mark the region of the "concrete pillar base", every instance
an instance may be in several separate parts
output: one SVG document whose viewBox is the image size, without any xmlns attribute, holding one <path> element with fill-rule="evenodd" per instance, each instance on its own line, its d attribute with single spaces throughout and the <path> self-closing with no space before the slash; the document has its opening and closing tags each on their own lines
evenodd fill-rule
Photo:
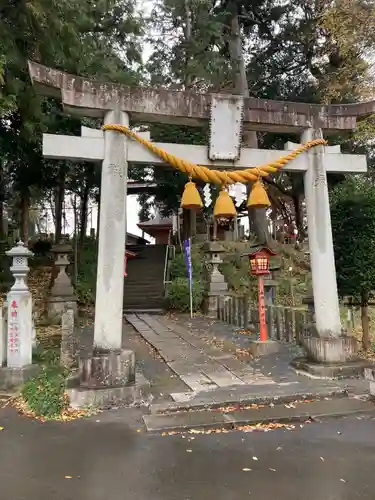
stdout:
<svg viewBox="0 0 375 500">
<path fill-rule="evenodd" d="M 338 337 L 329 337 L 311 336 L 302 338 L 301 342 L 307 353 L 307 359 L 314 362 L 321 363 L 326 363 L 330 364 L 335 363 L 344 363 L 356 360 L 358 359 L 357 350 L 358 352 L 358 345 L 356 339 L 353 337 L 345 335 Z"/>
<path fill-rule="evenodd" d="M 122 406 L 134 406 L 147 405 L 151 403 L 153 399 L 149 381 L 141 374 L 137 372 L 135 384 L 117 387 L 110 387 L 91 389 L 81 387 L 78 385 L 74 387 L 74 379 L 70 379 L 70 386 L 67 387 L 67 391 L 70 407 L 76 409 L 82 409 L 93 408 L 104 409 Z"/>
<path fill-rule="evenodd" d="M 141 373 L 135 373 L 135 356 L 133 351 L 127 350 L 101 351 L 94 352 L 93 356 L 79 360 L 79 368 L 76 374 L 72 375 L 67 382 L 67 390 L 70 406 L 75 409 L 84 408 L 108 408 L 116 406 L 126 406 L 150 403 L 152 399 L 150 384 Z"/>
<path fill-rule="evenodd" d="M 249 350 L 253 357 L 258 357 L 279 352 L 281 346 L 279 342 L 272 340 L 260 341 L 250 340 Z"/>
<path fill-rule="evenodd" d="M 298 374 L 305 375 L 311 378 L 318 379 L 330 379 L 359 378 L 363 377 L 365 369 L 374 364 L 370 361 L 358 359 L 350 361 L 338 363 L 319 363 L 312 361 L 307 358 L 301 358 L 296 358 L 291 362 L 291 366 L 296 370 Z"/>
<path fill-rule="evenodd" d="M 135 380 L 135 355 L 133 351 L 127 350 L 119 350 L 117 351 L 96 351 L 91 357 L 80 359 L 79 361 L 80 383 L 81 387 L 93 388 L 108 387 L 116 387 L 134 384 Z"/>
</svg>

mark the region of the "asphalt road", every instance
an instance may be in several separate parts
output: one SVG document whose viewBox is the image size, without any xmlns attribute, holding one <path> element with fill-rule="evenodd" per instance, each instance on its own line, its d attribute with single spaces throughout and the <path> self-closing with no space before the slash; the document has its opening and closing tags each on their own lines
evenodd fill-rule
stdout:
<svg viewBox="0 0 375 500">
<path fill-rule="evenodd" d="M 301 429 L 298 424 L 295 430 L 279 430 L 267 433 L 255 432 L 251 433 L 233 432 L 228 434 L 196 435 L 192 441 L 189 437 L 152 435 L 137 431 L 139 414 L 134 410 L 131 418 L 124 419 L 124 410 L 99 415 L 90 419 L 66 423 L 43 423 L 17 416 L 12 409 L 0 410 L 0 426 L 5 427 L 0 433 L 0 500 L 108 500 L 112 499 L 141 500 L 241 500 L 245 498 L 263 500 L 373 500 L 375 496 L 375 421 L 369 417 L 351 417 L 306 425 Z"/>
</svg>

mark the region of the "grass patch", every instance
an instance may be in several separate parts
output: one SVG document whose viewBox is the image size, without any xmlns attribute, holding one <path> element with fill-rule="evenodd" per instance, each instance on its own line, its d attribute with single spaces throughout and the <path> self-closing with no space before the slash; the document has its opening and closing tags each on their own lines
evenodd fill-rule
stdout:
<svg viewBox="0 0 375 500">
<path fill-rule="evenodd" d="M 43 366 L 39 374 L 25 383 L 22 388 L 21 395 L 29 410 L 34 413 L 36 417 L 43 417 L 50 418 L 58 416 L 67 408 L 68 402 L 65 393 L 65 381 L 67 373 L 63 368 L 57 365 L 50 365 L 48 366 Z"/>
</svg>

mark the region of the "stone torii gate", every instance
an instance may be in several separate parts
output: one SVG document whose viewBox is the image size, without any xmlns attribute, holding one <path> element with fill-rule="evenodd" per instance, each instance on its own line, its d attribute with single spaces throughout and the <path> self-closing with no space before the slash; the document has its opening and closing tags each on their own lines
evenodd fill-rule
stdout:
<svg viewBox="0 0 375 500">
<path fill-rule="evenodd" d="M 118 124 L 128 126 L 130 119 L 197 126 L 211 120 L 210 147 L 173 144 L 157 144 L 168 152 L 197 164 L 226 170 L 259 166 L 285 155 L 285 151 L 240 148 L 241 130 L 280 132 L 299 134 L 302 143 L 326 135 L 353 130 L 358 118 L 375 112 L 375 102 L 349 105 L 334 105 L 328 106 L 263 100 L 226 95 L 207 95 L 164 90 L 132 88 L 89 80 L 30 62 L 29 71 L 33 84 L 40 93 L 61 98 L 64 110 L 73 115 L 102 118 L 104 124 Z M 43 134 L 43 154 L 49 158 L 102 162 L 101 205 L 94 339 L 96 346 L 107 349 L 121 348 L 123 287 L 123 254 L 125 245 L 127 164 L 155 164 L 163 162 L 141 145 L 116 132 L 93 130 L 83 127 L 81 137 Z M 284 168 L 289 171 L 305 172 L 305 188 L 316 322 L 316 329 L 320 336 L 338 338 L 342 334 L 336 279 L 326 172 L 366 172 L 366 157 L 359 155 L 340 154 L 340 146 L 327 147 L 319 146 L 307 153 L 303 153 Z M 285 150 L 296 149 L 296 144 L 286 143 Z"/>
</svg>

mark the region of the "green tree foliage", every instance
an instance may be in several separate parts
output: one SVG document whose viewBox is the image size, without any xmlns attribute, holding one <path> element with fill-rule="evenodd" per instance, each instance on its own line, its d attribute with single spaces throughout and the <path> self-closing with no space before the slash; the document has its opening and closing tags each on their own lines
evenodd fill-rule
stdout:
<svg viewBox="0 0 375 500">
<path fill-rule="evenodd" d="M 19 202 L 26 211 L 35 190 L 45 190 L 56 185 L 61 176 L 58 163 L 43 160 L 41 152 L 41 134 L 46 131 L 73 134 L 79 131 L 80 121 L 64 115 L 58 102 L 36 95 L 28 75 L 27 60 L 31 59 L 73 73 L 130 84 L 137 82 L 140 76 L 141 53 L 139 44 L 142 27 L 140 20 L 135 14 L 134 3 L 130 0 L 99 0 L 94 4 L 88 0 L 38 0 L 30 2 L 13 2 L 5 0 L 0 5 L 0 155 L 9 190 L 19 194 Z"/>
<path fill-rule="evenodd" d="M 353 102 L 364 98 L 372 82 L 368 54 L 374 47 L 375 18 L 373 14 L 374 2 L 362 0 L 293 0 L 289 2 L 281 2 L 273 0 L 223 0 L 214 3 L 199 0 L 158 0 L 151 17 L 150 41 L 153 51 L 147 66 L 152 84 L 175 88 L 190 88 L 196 91 L 233 91 L 236 85 L 236 72 L 240 71 L 239 62 L 233 54 L 233 32 L 230 20 L 237 14 L 242 42 L 240 53 L 244 59 L 249 93 L 252 97 L 321 103 Z M 297 218 L 297 225 L 303 230 L 303 188 L 302 177 L 297 174 L 279 173 L 269 179 L 272 186 L 269 190 L 275 209 L 284 217 Z M 285 141 L 299 138 L 268 134 L 258 134 L 259 147 L 282 148 Z M 173 196 L 170 189 L 174 187 L 176 201 L 182 185 L 174 180 L 166 182 L 169 199 Z M 344 149 L 349 152 L 359 152 L 358 142 L 345 138 Z M 160 187 L 170 175 L 160 170 Z M 330 184 L 344 180 L 342 176 L 330 177 Z M 165 196 L 165 191 L 161 186 L 159 199 Z M 333 142 L 342 143 L 344 138 L 336 137 Z M 163 140 L 173 142 L 173 132 L 170 139 L 164 135 Z"/>
<path fill-rule="evenodd" d="M 352 296 L 362 304 L 363 347 L 367 349 L 370 347 L 367 309 L 368 301 L 375 287 L 375 186 L 363 178 L 352 176 L 334 190 L 331 197 L 331 214 L 338 287 L 341 296 Z"/>
</svg>

